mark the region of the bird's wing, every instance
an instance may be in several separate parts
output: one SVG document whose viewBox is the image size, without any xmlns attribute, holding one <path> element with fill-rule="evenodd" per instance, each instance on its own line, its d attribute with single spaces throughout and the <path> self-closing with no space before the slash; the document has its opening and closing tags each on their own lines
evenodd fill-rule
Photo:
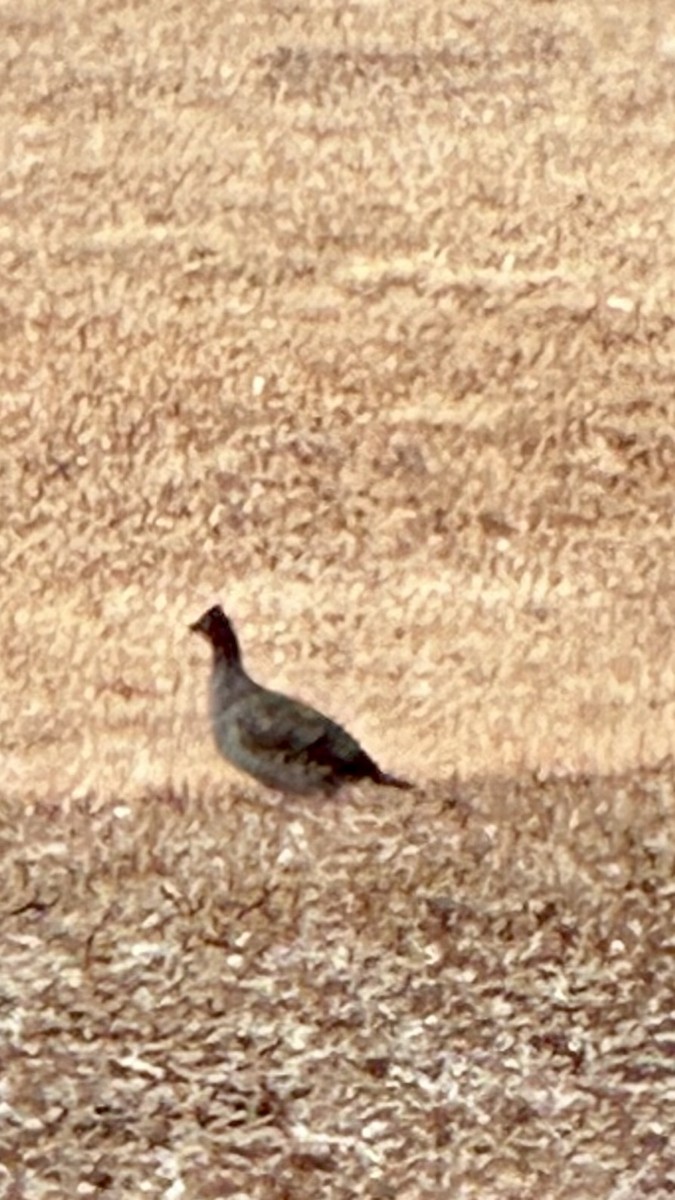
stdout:
<svg viewBox="0 0 675 1200">
<path fill-rule="evenodd" d="M 300 758 L 331 767 L 337 760 L 348 761 L 359 754 L 360 748 L 353 738 L 336 723 L 309 706 L 278 693 L 267 691 L 259 693 L 242 706 L 236 716 L 240 741 L 247 750 L 288 758 Z"/>
</svg>

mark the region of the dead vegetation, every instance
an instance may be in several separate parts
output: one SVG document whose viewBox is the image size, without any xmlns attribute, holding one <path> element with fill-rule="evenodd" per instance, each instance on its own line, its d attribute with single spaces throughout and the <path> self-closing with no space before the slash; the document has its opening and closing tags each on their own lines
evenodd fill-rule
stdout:
<svg viewBox="0 0 675 1200">
<path fill-rule="evenodd" d="M 3 960 L 2 1182 L 8 1199 L 79 1196 L 220 1197 L 625 1197 L 669 1195 L 675 1185 L 667 1106 L 672 1103 L 672 758 L 675 742 L 672 351 L 675 22 L 666 0 L 617 5 L 520 3 L 502 12 L 482 1 L 404 6 L 249 4 L 238 14 L 213 1 L 168 11 L 90 2 L 68 18 L 34 4 L 0 13 L 9 82 L 0 98 L 3 157 L 0 299 L 2 414 L 0 475 L 3 677 L 0 697 Z M 255 672 L 337 716 L 390 768 L 420 781 L 416 798 L 385 802 L 359 790 L 336 807 L 276 804 L 230 776 L 209 746 L 203 699 L 206 665 L 184 626 L 217 598 L 233 613 Z"/>
<path fill-rule="evenodd" d="M 673 803 L 673 768 L 626 779 L 463 783 L 385 805 L 363 795 L 349 803 L 264 807 L 246 791 L 205 795 L 151 794 L 138 804 L 67 801 L 47 814 L 40 804 L 4 813 L 2 1018 L 6 1048 L 2 1159 L 25 1195 L 128 1194 L 216 1196 L 409 1196 L 665 1195 L 675 1164 L 669 1142 L 673 1042 L 671 938 L 673 844 L 663 831 Z"/>
</svg>

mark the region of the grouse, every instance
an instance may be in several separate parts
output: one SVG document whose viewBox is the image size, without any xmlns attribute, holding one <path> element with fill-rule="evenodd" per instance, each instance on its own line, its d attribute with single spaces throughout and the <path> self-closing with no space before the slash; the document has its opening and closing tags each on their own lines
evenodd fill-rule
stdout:
<svg viewBox="0 0 675 1200">
<path fill-rule="evenodd" d="M 213 656 L 210 686 L 210 715 L 213 734 L 219 751 L 234 766 L 269 787 L 293 794 L 333 793 L 344 783 L 367 779 L 379 785 L 409 790 L 413 784 L 382 771 L 351 735 L 335 722 L 312 707 L 279 692 L 267 689 L 254 681 L 244 669 L 238 641 L 232 625 L 220 606 L 216 604 L 188 628 L 205 637 L 211 644 Z"/>
</svg>

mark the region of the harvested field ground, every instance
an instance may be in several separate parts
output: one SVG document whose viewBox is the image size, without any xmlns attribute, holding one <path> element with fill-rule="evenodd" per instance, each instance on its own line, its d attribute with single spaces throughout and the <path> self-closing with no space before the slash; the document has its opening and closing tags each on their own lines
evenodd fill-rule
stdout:
<svg viewBox="0 0 675 1200">
<path fill-rule="evenodd" d="M 0 826 L 0 1199 L 299 1200 L 503 1200 L 629 1200 L 675 1193 L 674 1107 L 675 509 L 675 11 L 669 0 L 487 3 L 213 3 L 169 7 L 84 0 L 62 10 L 30 2 L 0 6 L 4 61 L 0 249 L 0 555 L 2 644 Z M 208 654 L 185 626 L 216 599 L 232 614 L 254 675 L 312 701 L 348 725 L 383 766 L 418 782 L 411 796 L 356 787 L 337 802 L 283 801 L 233 774 L 212 750 L 204 709 Z"/>
</svg>

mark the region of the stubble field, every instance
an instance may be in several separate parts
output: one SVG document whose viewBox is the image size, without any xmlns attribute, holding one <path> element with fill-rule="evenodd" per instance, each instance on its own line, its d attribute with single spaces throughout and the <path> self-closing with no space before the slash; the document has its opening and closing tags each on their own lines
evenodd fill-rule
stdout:
<svg viewBox="0 0 675 1200">
<path fill-rule="evenodd" d="M 8 77 L 2 94 L 0 527 L 2 976 L 0 980 L 0 1189 L 5 1197 L 428 1199 L 668 1196 L 675 1187 L 673 965 L 674 596 L 675 22 L 669 3 L 516 3 L 503 13 L 482 0 L 446 5 L 207 3 L 166 10 L 89 1 L 64 14 L 32 3 L 0 8 Z M 235 620 L 253 674 L 325 708 L 354 731 L 381 765 L 417 781 L 411 797 L 357 787 L 334 804 L 283 802 L 230 772 L 211 747 L 205 713 L 207 655 L 186 625 L 217 599 Z"/>
</svg>

